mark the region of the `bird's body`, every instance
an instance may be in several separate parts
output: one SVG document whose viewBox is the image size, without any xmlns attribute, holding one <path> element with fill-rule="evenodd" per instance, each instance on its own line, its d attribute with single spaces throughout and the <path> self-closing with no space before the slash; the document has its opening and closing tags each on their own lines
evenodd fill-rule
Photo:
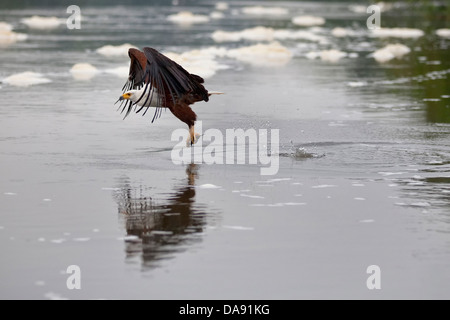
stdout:
<svg viewBox="0 0 450 320">
<path fill-rule="evenodd" d="M 121 112 L 127 109 L 125 117 L 129 115 L 134 106 L 136 114 L 145 108 L 144 115 L 150 107 L 156 108 L 152 122 L 161 115 L 161 110 L 166 107 L 179 119 L 188 125 L 190 134 L 190 144 L 195 143 L 194 125 L 197 117 L 190 107 L 191 104 L 200 101 L 208 101 L 210 95 L 203 85 L 204 81 L 201 77 L 190 73 L 178 64 L 160 53 L 155 49 L 146 47 L 142 51 L 133 48 L 129 49 L 130 64 L 130 68 L 128 80 L 123 89 L 124 93 L 119 100 L 127 101 Z"/>
</svg>

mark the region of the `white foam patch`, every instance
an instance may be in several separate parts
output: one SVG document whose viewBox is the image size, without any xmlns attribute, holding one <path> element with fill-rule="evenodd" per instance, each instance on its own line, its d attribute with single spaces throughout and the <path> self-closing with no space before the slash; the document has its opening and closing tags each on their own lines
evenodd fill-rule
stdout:
<svg viewBox="0 0 450 320">
<path fill-rule="evenodd" d="M 41 200 L 44 202 L 50 202 L 53 200 L 49 198 L 45 198 Z"/>
<path fill-rule="evenodd" d="M 217 2 L 215 5 L 215 9 L 221 11 L 225 11 L 229 9 L 229 4 L 225 2 Z"/>
<path fill-rule="evenodd" d="M 308 52 L 305 56 L 306 58 L 311 59 L 315 59 L 319 58 L 323 61 L 332 62 L 334 63 L 347 56 L 347 53 L 334 49 L 330 49 L 332 50 L 314 51 Z"/>
<path fill-rule="evenodd" d="M 317 26 L 325 24 L 325 19 L 321 17 L 306 15 L 301 15 L 303 16 L 298 16 L 293 18 L 292 21 L 295 25 L 302 26 Z"/>
<path fill-rule="evenodd" d="M 183 11 L 176 14 L 170 15 L 167 18 L 167 20 L 178 24 L 184 25 L 188 25 L 202 23 L 206 23 L 210 21 L 209 17 L 205 15 L 198 15 L 188 11 Z"/>
<path fill-rule="evenodd" d="M 302 206 L 307 204 L 308 203 L 300 202 L 302 203 L 298 202 L 287 202 L 282 204 L 285 204 L 283 205 L 290 206 Z"/>
<path fill-rule="evenodd" d="M 385 176 L 400 175 L 405 174 L 405 172 L 379 172 L 377 173 L 383 176 Z"/>
<path fill-rule="evenodd" d="M 373 53 L 373 56 L 377 62 L 384 63 L 396 58 L 399 59 L 410 52 L 412 50 L 406 46 L 402 44 L 389 44 Z"/>
<path fill-rule="evenodd" d="M 218 11 L 214 11 L 210 13 L 209 17 L 212 19 L 218 20 L 219 19 L 223 19 L 225 16 L 222 12 Z"/>
<path fill-rule="evenodd" d="M 355 34 L 355 32 L 353 30 L 345 28 L 337 27 L 336 27 L 332 29 L 331 33 L 333 36 L 341 38 L 342 37 L 354 36 Z"/>
<path fill-rule="evenodd" d="M 64 297 L 60 294 L 52 292 L 49 292 L 44 295 L 44 296 L 46 299 L 53 300 L 69 300 L 69 299 Z"/>
<path fill-rule="evenodd" d="M 78 242 L 87 242 L 91 240 L 91 238 L 87 237 L 83 237 L 79 238 L 74 238 L 73 241 Z"/>
<path fill-rule="evenodd" d="M 301 30 L 275 29 L 267 27 L 261 26 L 250 28 L 239 31 L 228 31 L 218 30 L 213 33 L 212 37 L 215 42 L 237 42 L 242 40 L 257 41 L 263 41 L 286 40 L 305 40 L 315 42 L 326 43 L 326 38 L 315 34 L 309 31 Z"/>
<path fill-rule="evenodd" d="M 104 56 L 109 57 L 128 57 L 128 50 L 131 48 L 136 48 L 136 47 L 128 43 L 124 43 L 126 44 L 119 45 L 113 46 L 115 45 L 106 45 L 97 49 L 96 48 L 96 52 Z"/>
<path fill-rule="evenodd" d="M 216 57 L 222 57 L 227 54 L 227 50 L 223 48 L 211 47 L 207 48 L 188 51 L 180 54 L 172 52 L 165 53 L 166 56 L 181 65 L 188 71 L 191 73 L 196 74 L 204 78 L 209 78 L 216 74 L 220 70 L 228 69 L 229 67 L 225 65 L 219 63 L 216 59 Z"/>
<path fill-rule="evenodd" d="M 108 191 L 120 191 L 121 189 L 122 188 L 108 187 L 102 187 L 101 190 Z"/>
<path fill-rule="evenodd" d="M 242 8 L 242 12 L 247 15 L 257 15 L 274 16 L 287 15 L 289 12 L 289 10 L 285 8 L 279 7 L 273 7 L 253 6 L 248 6 L 250 7 L 246 7 Z"/>
<path fill-rule="evenodd" d="M 87 80 L 91 79 L 96 76 L 99 72 L 97 68 L 92 65 L 88 63 L 78 63 L 74 65 L 71 67 L 70 72 L 73 78 L 77 80 Z"/>
<path fill-rule="evenodd" d="M 438 98 L 425 98 L 421 100 L 431 102 L 438 102 L 442 100 Z"/>
<path fill-rule="evenodd" d="M 39 280 L 34 282 L 35 286 L 45 286 L 46 285 L 45 281 L 43 281 Z"/>
<path fill-rule="evenodd" d="M 375 29 L 371 30 L 371 35 L 375 37 L 385 38 L 389 37 L 398 38 L 418 38 L 423 36 L 425 32 L 419 29 L 407 28 L 381 28 L 379 29 Z"/>
<path fill-rule="evenodd" d="M 361 5 L 350 5 L 349 4 L 348 9 L 351 11 L 355 13 L 361 13 L 366 14 L 367 8 L 367 6 Z"/>
<path fill-rule="evenodd" d="M 287 64 L 291 60 L 293 55 L 291 51 L 277 42 L 275 42 L 268 44 L 259 44 L 251 46 L 234 49 L 228 51 L 227 56 L 246 63 L 256 66 L 266 67 L 277 66 L 281 66 Z"/>
<path fill-rule="evenodd" d="M 27 87 L 33 85 L 44 84 L 49 83 L 52 81 L 49 79 L 45 78 L 42 74 L 29 71 L 25 72 L 19 73 L 18 74 L 14 74 L 4 79 L 3 78 L 3 83 L 5 83 L 14 86 L 23 87 Z"/>
<path fill-rule="evenodd" d="M 324 188 L 328 188 L 337 187 L 336 185 L 332 185 L 324 184 L 325 185 L 320 185 L 312 186 L 311 188 L 315 189 Z"/>
<path fill-rule="evenodd" d="M 274 40 L 274 29 L 261 26 L 256 27 L 242 30 L 243 31 L 237 31 L 231 32 L 220 30 L 215 31 L 212 35 L 213 40 L 217 42 L 235 42 L 243 40 L 260 41 L 270 41 Z"/>
<path fill-rule="evenodd" d="M 440 37 L 447 38 L 450 38 L 450 29 L 443 28 L 442 29 L 438 29 L 434 32 Z"/>
<path fill-rule="evenodd" d="M 12 44 L 19 41 L 23 41 L 27 39 L 28 37 L 26 34 L 18 33 L 12 31 L 12 27 L 11 25 L 4 22 L 0 22 L 0 45 L 7 45 Z"/>
<path fill-rule="evenodd" d="M 4 195 L 11 196 L 16 196 L 17 194 L 18 193 L 10 192 L 5 192 Z"/>
<path fill-rule="evenodd" d="M 138 242 L 142 240 L 137 236 L 133 235 L 130 235 L 123 237 L 117 239 L 121 241 L 132 242 Z"/>
<path fill-rule="evenodd" d="M 355 197 L 354 200 L 361 201 L 367 200 L 365 198 L 359 197 Z"/>
<path fill-rule="evenodd" d="M 197 187 L 200 189 L 218 189 L 222 187 L 212 184 L 204 184 Z"/>
<path fill-rule="evenodd" d="M 129 74 L 129 66 L 119 66 L 121 67 L 112 68 L 104 70 L 105 73 L 114 75 L 115 76 L 121 78 L 127 78 Z"/>
<path fill-rule="evenodd" d="M 232 226 L 226 225 L 222 227 L 225 228 L 234 230 L 245 231 L 251 231 L 255 229 L 252 227 L 236 226 Z"/>
<path fill-rule="evenodd" d="M 243 198 L 244 197 L 255 199 L 264 199 L 264 197 L 256 195 L 240 194 Z"/>
<path fill-rule="evenodd" d="M 3 31 L 12 31 L 13 29 L 12 25 L 8 23 L 4 22 L 0 22 L 0 32 Z"/>
<path fill-rule="evenodd" d="M 350 87 L 360 87 L 367 86 L 368 84 L 367 82 L 363 81 L 356 81 L 354 82 L 347 82 L 347 85 Z"/>
<path fill-rule="evenodd" d="M 58 28 L 60 25 L 66 22 L 66 20 L 62 19 L 57 18 L 59 17 L 50 17 L 36 16 L 36 15 L 29 18 L 24 18 L 20 21 L 32 29 L 49 30 Z"/>
<path fill-rule="evenodd" d="M 320 52 L 319 56 L 321 60 L 329 62 L 336 62 L 343 58 L 347 56 L 347 53 L 334 49 L 330 49 L 332 50 L 325 50 Z"/>
<path fill-rule="evenodd" d="M 328 42 L 326 38 L 315 34 L 313 32 L 302 30 L 294 30 L 280 29 L 274 31 L 274 38 L 277 40 L 305 40 L 315 42 L 323 43 L 327 43 Z"/>
</svg>

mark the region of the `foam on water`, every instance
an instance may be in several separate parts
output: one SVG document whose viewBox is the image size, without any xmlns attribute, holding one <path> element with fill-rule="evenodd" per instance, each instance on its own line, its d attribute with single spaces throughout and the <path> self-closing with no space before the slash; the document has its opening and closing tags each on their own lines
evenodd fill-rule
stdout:
<svg viewBox="0 0 450 320">
<path fill-rule="evenodd" d="M 12 25 L 9 24 L 5 22 L 0 22 L 0 45 L 8 45 L 19 41 L 23 41 L 27 39 L 28 37 L 26 34 L 18 33 L 12 31 L 13 29 Z"/>
<path fill-rule="evenodd" d="M 396 58 L 399 59 L 410 52 L 412 50 L 406 46 L 402 44 L 396 43 L 398 44 L 389 44 L 382 48 L 377 50 L 373 53 L 373 56 L 377 62 L 384 63 Z"/>
<path fill-rule="evenodd" d="M 227 56 L 246 63 L 257 66 L 262 66 L 266 67 L 275 66 L 279 66 L 287 64 L 291 60 L 293 55 L 291 51 L 277 42 L 274 42 L 269 44 L 259 44 L 251 46 L 243 47 L 237 49 L 233 49 L 229 50 Z"/>
<path fill-rule="evenodd" d="M 319 55 L 321 60 L 324 61 L 332 62 L 336 62 L 343 58 L 347 56 L 347 53 L 334 49 L 330 49 L 332 50 L 327 50 L 321 51 Z"/>
<path fill-rule="evenodd" d="M 344 37 L 351 36 L 355 35 L 354 31 L 350 29 L 339 27 L 334 27 L 336 28 L 332 29 L 331 34 L 336 37 Z"/>
<path fill-rule="evenodd" d="M 204 78 L 209 78 L 216 74 L 216 72 L 220 70 L 227 69 L 228 66 L 219 63 L 216 59 L 216 57 L 221 56 L 225 56 L 227 53 L 226 49 L 222 49 L 214 47 L 208 48 L 188 51 L 180 54 L 172 52 L 168 52 L 164 53 L 167 57 L 173 60 L 179 64 L 184 68 L 191 73 L 196 74 Z"/>
<path fill-rule="evenodd" d="M 0 22 L 0 32 L 3 31 L 12 31 L 13 29 L 12 25 L 8 23 L 4 22 Z"/>
<path fill-rule="evenodd" d="M 287 15 L 289 12 L 289 10 L 285 8 L 279 7 L 273 7 L 253 6 L 248 6 L 250 7 L 246 7 L 242 8 L 242 12 L 247 15 L 259 15 L 274 16 Z"/>
<path fill-rule="evenodd" d="M 214 11 L 210 13 L 209 17 L 212 19 L 223 19 L 225 16 L 222 12 L 218 11 Z"/>
<path fill-rule="evenodd" d="M 244 194 L 240 194 L 240 196 L 254 199 L 264 199 L 264 197 L 263 196 L 253 195 Z"/>
<path fill-rule="evenodd" d="M 2 80 L 2 82 L 13 86 L 22 87 L 26 87 L 34 85 L 50 83 L 52 81 L 49 79 L 45 78 L 42 74 L 29 71 L 25 72 L 19 73 L 18 74 L 14 74 Z"/>
<path fill-rule="evenodd" d="M 302 26 L 307 26 L 305 27 L 313 26 L 317 26 L 325 24 L 325 19 L 321 17 L 306 15 L 301 15 L 303 16 L 298 16 L 293 18 L 292 21 L 295 25 Z"/>
<path fill-rule="evenodd" d="M 336 185 L 332 185 L 324 184 L 322 185 L 317 185 L 310 187 L 314 189 L 330 188 L 337 187 Z"/>
<path fill-rule="evenodd" d="M 91 79 L 96 76 L 99 72 L 97 68 L 92 65 L 88 63 L 76 63 L 70 70 L 70 72 L 73 78 L 77 80 L 87 80 Z"/>
<path fill-rule="evenodd" d="M 111 74 L 117 77 L 126 79 L 128 77 L 129 73 L 129 66 L 119 66 L 121 67 L 112 68 L 104 70 L 105 73 L 110 74 Z"/>
<path fill-rule="evenodd" d="M 349 82 L 346 84 L 350 87 L 360 87 L 367 86 L 368 84 L 367 82 L 363 81 L 355 81 L 353 82 Z"/>
<path fill-rule="evenodd" d="M 52 292 L 49 292 L 44 295 L 44 296 L 46 299 L 53 300 L 69 300 L 69 299 L 64 297 L 60 294 Z"/>
<path fill-rule="evenodd" d="M 115 46 L 113 45 L 106 45 L 97 49 L 96 48 L 96 52 L 104 56 L 109 57 L 128 57 L 128 50 L 131 48 L 136 48 L 136 47 L 128 43 L 123 44 Z"/>
<path fill-rule="evenodd" d="M 170 15 L 167 18 L 167 20 L 178 24 L 184 25 L 188 25 L 200 23 L 206 23 L 210 21 L 209 17 L 205 15 L 200 15 L 187 11 L 183 11 L 176 14 Z"/>
<path fill-rule="evenodd" d="M 371 35 L 375 37 L 385 38 L 389 37 L 400 38 L 418 38 L 423 36 L 425 32 L 419 29 L 409 28 L 381 28 L 379 29 L 375 29 L 371 30 Z"/>
<path fill-rule="evenodd" d="M 57 17 L 48 17 L 38 16 L 36 15 L 29 18 L 24 18 L 20 21 L 32 29 L 49 30 L 58 28 L 59 26 L 65 22 L 65 20 L 64 19 L 60 19 Z"/>
<path fill-rule="evenodd" d="M 313 51 L 309 52 L 305 55 L 306 58 L 311 59 L 315 59 L 319 58 L 323 61 L 332 62 L 336 62 L 343 58 L 348 56 L 348 54 L 339 50 L 333 49 L 329 50 L 317 51 Z"/>
<path fill-rule="evenodd" d="M 225 11 L 229 9 L 229 4 L 225 2 L 217 2 L 215 5 L 215 9 L 221 11 Z"/>
<path fill-rule="evenodd" d="M 326 38 L 315 34 L 313 32 L 302 30 L 274 29 L 269 27 L 258 26 L 256 27 L 250 28 L 239 31 L 227 31 L 219 30 L 215 31 L 212 35 L 213 40 L 217 42 L 237 42 L 242 40 L 257 41 L 289 40 L 305 40 L 315 42 L 325 43 L 327 42 Z"/>
<path fill-rule="evenodd" d="M 252 227 L 236 226 L 225 225 L 224 227 L 223 225 L 223 228 L 235 230 L 244 231 L 251 231 L 255 229 Z"/>
<path fill-rule="evenodd" d="M 450 29 L 447 29 L 443 28 L 442 29 L 438 29 L 434 32 L 439 36 L 445 38 L 450 38 Z"/>
<path fill-rule="evenodd" d="M 212 184 L 203 184 L 197 187 L 200 189 L 218 189 L 222 187 Z"/>
</svg>

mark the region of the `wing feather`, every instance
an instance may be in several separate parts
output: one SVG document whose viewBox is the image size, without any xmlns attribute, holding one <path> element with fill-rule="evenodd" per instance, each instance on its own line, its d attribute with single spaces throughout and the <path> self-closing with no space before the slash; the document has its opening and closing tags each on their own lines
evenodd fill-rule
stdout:
<svg viewBox="0 0 450 320">
<path fill-rule="evenodd" d="M 129 50 L 130 64 L 130 68 L 128 80 L 123 89 L 125 92 L 131 89 L 140 89 L 144 87 L 143 94 L 134 105 L 139 102 L 146 96 L 144 105 L 156 99 L 156 108 L 152 122 L 157 118 L 161 116 L 161 108 L 169 108 L 175 116 L 189 125 L 195 123 L 196 115 L 188 105 L 200 101 L 209 101 L 208 91 L 203 87 L 204 79 L 197 75 L 191 74 L 178 64 L 153 48 L 145 47 L 143 52 L 133 48 Z M 125 105 L 122 112 L 128 107 L 125 117 L 131 112 L 131 105 Z M 140 107 L 135 113 L 139 113 L 144 107 Z M 142 115 L 145 115 L 149 108 L 146 109 Z M 157 96 L 153 97 L 156 92 Z"/>
</svg>

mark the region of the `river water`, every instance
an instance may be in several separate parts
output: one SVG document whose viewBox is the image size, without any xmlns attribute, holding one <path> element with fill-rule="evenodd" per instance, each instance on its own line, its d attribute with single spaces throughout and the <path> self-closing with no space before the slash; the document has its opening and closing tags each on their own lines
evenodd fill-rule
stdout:
<svg viewBox="0 0 450 320">
<path fill-rule="evenodd" d="M 449 39 L 436 35 L 434 30 L 447 27 L 444 20 L 428 18 L 426 11 L 409 12 L 407 7 L 393 8 L 381 14 L 382 26 L 423 29 L 424 35 L 416 38 L 372 36 L 366 26 L 367 14 L 350 3 L 304 2 L 229 2 L 228 8 L 205 2 L 166 6 L 82 6 L 81 30 L 67 30 L 65 22 L 55 29 L 32 29 L 20 21 L 34 15 L 67 18 L 66 7 L 0 9 L 0 20 L 13 26 L 13 31 L 27 35 L 27 39 L 0 45 L 1 106 L 0 111 L 0 299 L 263 299 L 343 298 L 348 299 L 450 298 L 450 130 Z M 170 140 L 173 132 L 186 126 L 166 111 L 152 124 L 152 116 L 130 115 L 125 121 L 114 105 L 126 80 L 127 56 L 104 56 L 95 50 L 106 45 L 122 45 L 126 42 L 138 47 L 150 46 L 170 54 L 185 54 L 186 68 L 205 77 L 207 89 L 226 93 L 194 106 L 204 133 L 209 128 L 225 134 L 227 129 L 279 132 L 278 170 L 275 175 L 261 175 L 262 164 L 173 163 L 172 151 L 179 142 Z M 375 50 L 399 42 L 412 50 L 402 58 L 378 63 L 371 55 Z M 254 33 L 231 41 L 217 41 L 212 36 L 215 31 L 236 32 L 259 26 L 266 28 L 264 38 L 256 39 Z M 49 82 L 22 87 L 7 77 L 25 71 L 37 72 Z M 208 18 L 207 22 L 191 24 L 171 22 L 166 17 L 186 10 Z M 69 290 L 66 284 L 69 265 L 78 265 L 81 271 L 81 290 Z M 326 23 L 315 27 L 296 26 L 291 18 L 303 15 L 323 17 Z M 89 63 L 97 69 L 95 75 L 78 78 L 69 72 L 76 63 Z M 379 266 L 381 289 L 368 290 L 368 266 Z M 257 5 L 287 9 L 285 13 L 263 12 L 251 15 L 243 9 Z M 320 59 L 320 52 L 331 49 L 342 51 L 346 56 L 334 62 Z M 266 36 L 275 30 L 306 32 L 303 36 Z M 338 26 L 351 33 L 338 38 L 331 31 Z M 194 152 L 202 153 L 208 144 L 206 140 Z M 254 44 L 265 44 L 262 56 Z M 247 46 L 247 51 L 232 51 Z"/>
</svg>

